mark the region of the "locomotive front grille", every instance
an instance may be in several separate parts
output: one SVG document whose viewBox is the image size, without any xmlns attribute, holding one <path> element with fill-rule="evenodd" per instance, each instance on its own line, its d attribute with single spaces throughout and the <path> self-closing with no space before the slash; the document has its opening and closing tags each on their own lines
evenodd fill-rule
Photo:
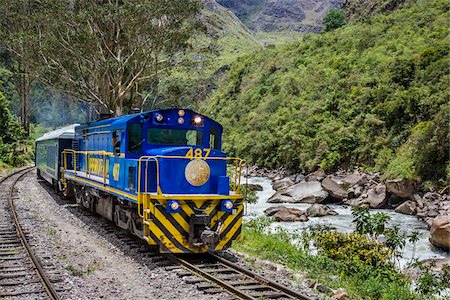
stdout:
<svg viewBox="0 0 450 300">
<path fill-rule="evenodd" d="M 181 208 L 179 213 L 168 213 L 165 208 L 166 204 L 166 200 L 151 200 L 148 231 L 150 244 L 158 245 L 162 253 L 196 253 L 211 252 L 228 248 L 233 240 L 239 237 L 241 230 L 243 211 L 244 206 L 242 200 L 235 201 L 235 210 L 232 212 L 225 212 L 221 211 L 221 200 L 190 201 L 192 200 L 181 201 Z"/>
</svg>

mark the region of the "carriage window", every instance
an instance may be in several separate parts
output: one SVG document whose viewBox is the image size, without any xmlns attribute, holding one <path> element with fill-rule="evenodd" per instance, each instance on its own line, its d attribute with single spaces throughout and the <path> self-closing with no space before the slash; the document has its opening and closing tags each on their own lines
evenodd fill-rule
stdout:
<svg viewBox="0 0 450 300">
<path fill-rule="evenodd" d="M 219 149 L 219 136 L 216 128 L 212 127 L 210 130 L 210 136 L 209 143 L 209 147 L 213 149 Z"/>
<path fill-rule="evenodd" d="M 137 123 L 129 125 L 128 130 L 128 152 L 132 154 L 141 153 L 142 151 L 143 136 L 142 133 L 142 124 L 140 123 Z"/>
<path fill-rule="evenodd" d="M 178 145 L 201 146 L 202 144 L 202 137 L 203 135 L 201 131 L 192 130 L 176 129 L 169 129 L 149 128 L 147 132 L 147 143 L 151 144 L 170 145 Z"/>
</svg>

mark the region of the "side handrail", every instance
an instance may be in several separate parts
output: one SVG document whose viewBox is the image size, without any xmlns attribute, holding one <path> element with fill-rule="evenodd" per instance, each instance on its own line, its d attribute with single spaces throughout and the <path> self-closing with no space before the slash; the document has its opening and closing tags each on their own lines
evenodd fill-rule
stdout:
<svg viewBox="0 0 450 300">
<path fill-rule="evenodd" d="M 148 191 L 148 165 L 151 160 L 155 161 L 156 169 L 156 181 L 157 195 L 164 195 L 160 185 L 159 159 L 183 159 L 196 160 L 194 159 L 203 160 L 216 160 L 233 161 L 235 169 L 234 172 L 234 186 L 236 194 L 240 194 L 240 185 L 242 173 L 242 166 L 245 161 L 239 158 L 231 157 L 213 157 L 201 158 L 181 156 L 169 156 L 157 155 L 155 156 L 141 156 L 138 161 L 138 188 L 137 192 L 138 215 L 142 218 L 144 218 L 144 215 L 141 210 L 141 204 L 143 204 L 143 193 L 141 185 L 142 165 L 145 161 L 145 174 L 144 178 L 145 182 L 144 189 L 144 193 Z"/>
<path fill-rule="evenodd" d="M 66 149 L 62 152 L 63 156 L 63 174 L 65 170 L 70 170 L 68 169 L 67 160 L 67 155 L 72 155 L 74 163 L 73 164 L 73 168 L 74 174 L 77 174 L 77 155 L 80 154 L 85 156 L 86 162 L 86 175 L 90 175 L 89 161 L 91 157 L 91 155 L 101 155 L 103 158 L 102 168 L 103 174 L 102 173 L 103 179 L 103 183 L 106 184 L 107 175 L 107 158 L 108 158 L 113 155 L 112 153 L 105 151 L 79 151 L 70 149 Z"/>
</svg>

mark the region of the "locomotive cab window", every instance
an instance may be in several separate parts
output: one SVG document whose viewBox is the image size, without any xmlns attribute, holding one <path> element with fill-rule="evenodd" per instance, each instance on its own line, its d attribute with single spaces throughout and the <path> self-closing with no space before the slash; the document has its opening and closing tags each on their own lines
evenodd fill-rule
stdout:
<svg viewBox="0 0 450 300">
<path fill-rule="evenodd" d="M 142 152 L 143 135 L 142 132 L 142 124 L 140 123 L 135 123 L 128 126 L 128 152 L 131 154 L 137 154 Z"/>
<path fill-rule="evenodd" d="M 214 149 L 219 150 L 219 136 L 218 132 L 216 128 L 212 127 L 210 130 L 209 148 Z"/>
<path fill-rule="evenodd" d="M 118 130 L 114 130 L 112 134 L 112 142 L 114 150 L 114 155 L 118 155 L 120 154 L 121 138 L 121 132 Z"/>
<path fill-rule="evenodd" d="M 203 135 L 201 131 L 192 130 L 176 129 L 149 128 L 147 132 L 147 143 L 151 144 L 166 145 L 176 145 L 185 146 L 183 145 L 192 146 L 201 146 L 202 144 Z"/>
</svg>

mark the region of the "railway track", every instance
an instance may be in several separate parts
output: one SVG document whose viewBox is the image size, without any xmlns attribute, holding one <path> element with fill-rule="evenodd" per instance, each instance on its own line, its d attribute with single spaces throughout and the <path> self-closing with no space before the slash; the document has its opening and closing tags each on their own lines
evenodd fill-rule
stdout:
<svg viewBox="0 0 450 300">
<path fill-rule="evenodd" d="M 212 294 L 226 291 L 239 299 L 251 300 L 254 299 L 301 299 L 308 300 L 313 298 L 295 291 L 287 287 L 265 278 L 256 273 L 219 256 L 215 254 L 206 254 L 201 257 L 187 257 L 171 255 L 166 256 L 172 261 L 185 268 L 189 272 L 179 272 L 179 277 L 188 276 L 191 272 L 200 277 L 185 280 L 189 283 L 197 284 L 197 288 L 202 289 L 206 293 Z M 207 279 L 203 281 L 201 278 Z"/>
<path fill-rule="evenodd" d="M 70 204 L 64 199 L 57 195 L 49 186 L 44 184 L 46 190 L 58 204 L 68 210 L 76 217 L 89 224 L 105 238 L 130 255 L 135 256 L 136 260 L 151 268 L 158 267 L 175 272 L 187 283 L 195 286 L 206 294 L 229 293 L 232 299 L 315 299 L 261 276 L 260 275 L 215 254 L 195 255 L 161 255 L 154 252 L 150 247 L 137 237 L 106 220 L 99 217 L 93 213 L 76 205 Z"/>
<path fill-rule="evenodd" d="M 14 204 L 14 199 L 16 196 L 15 186 L 23 177 L 34 169 L 33 167 L 23 169 L 19 170 L 0 179 L 0 298 L 41 299 L 50 299 L 55 300 L 59 298 L 53 284 L 46 274 L 46 270 L 40 263 L 33 251 L 25 233 L 21 227 Z"/>
</svg>

